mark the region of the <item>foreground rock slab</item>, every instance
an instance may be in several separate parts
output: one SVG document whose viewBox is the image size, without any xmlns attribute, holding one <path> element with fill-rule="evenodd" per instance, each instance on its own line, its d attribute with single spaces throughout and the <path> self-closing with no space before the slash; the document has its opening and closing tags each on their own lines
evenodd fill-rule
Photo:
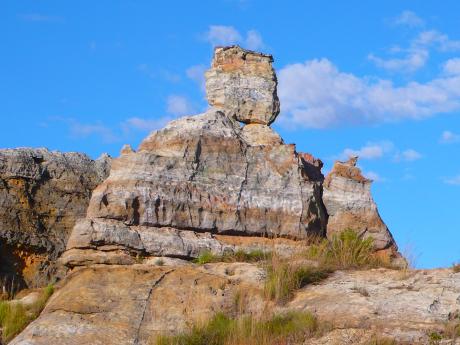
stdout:
<svg viewBox="0 0 460 345">
<path fill-rule="evenodd" d="M 229 313 L 238 312 L 234 294 L 244 292 L 243 312 L 257 316 L 272 310 L 282 313 L 292 309 L 312 311 L 323 322 L 330 322 L 333 326 L 332 330 L 320 338 L 307 340 L 304 344 L 358 344 L 376 334 L 389 337 L 408 344 L 428 344 L 430 332 L 444 330 L 444 324 L 460 309 L 460 273 L 444 270 L 398 271 L 383 269 L 359 271 L 339 271 L 318 285 L 311 285 L 300 290 L 289 304 L 284 306 L 275 306 L 263 300 L 264 271 L 258 265 L 246 263 L 218 263 L 199 266 L 188 263 L 173 263 L 161 267 L 142 264 L 127 266 L 116 266 L 96 265 L 76 270 L 69 276 L 52 298 L 41 316 L 27 327 L 25 331 L 12 341 L 10 345 L 89 344 L 114 345 L 153 344 L 157 335 L 178 332 L 185 329 L 192 323 L 206 320 L 219 310 Z"/>
</svg>

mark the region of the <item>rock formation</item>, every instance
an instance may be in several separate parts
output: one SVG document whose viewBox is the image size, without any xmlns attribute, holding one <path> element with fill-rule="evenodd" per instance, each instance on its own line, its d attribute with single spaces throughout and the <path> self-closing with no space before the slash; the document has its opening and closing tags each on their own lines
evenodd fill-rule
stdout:
<svg viewBox="0 0 460 345">
<path fill-rule="evenodd" d="M 253 123 L 269 125 L 275 120 L 280 110 L 280 105 L 277 93 L 277 79 L 272 64 L 273 60 L 272 56 L 242 49 L 236 45 L 228 47 L 219 47 L 215 49 L 213 62 L 210 70 L 206 71 L 206 88 L 207 98 L 210 105 L 225 112 L 229 116 L 245 123 Z"/>
<path fill-rule="evenodd" d="M 349 228 L 374 239 L 375 249 L 392 258 L 399 256 L 393 239 L 378 213 L 370 193 L 370 181 L 364 178 L 353 160 L 343 163 L 337 162 L 326 180 L 321 171 L 323 163 L 310 154 L 297 152 L 294 144 L 285 144 L 279 135 L 269 126 L 279 113 L 279 102 L 276 92 L 277 83 L 270 56 L 234 47 L 216 48 L 211 69 L 207 73 L 206 91 L 211 108 L 203 114 L 181 118 L 150 134 L 136 150 L 124 145 L 119 157 L 113 160 L 109 176 L 99 184 L 102 174 L 96 167 L 100 163 L 87 160 L 84 170 L 94 172 L 94 184 L 79 182 L 78 187 L 86 191 L 81 194 L 73 190 L 62 196 L 61 187 L 46 191 L 54 196 L 49 207 L 59 211 L 71 203 L 54 205 L 68 197 L 72 200 L 88 200 L 91 188 L 95 185 L 85 216 L 76 221 L 59 262 L 71 269 L 71 273 L 59 284 L 59 288 L 40 317 L 32 323 L 11 344 L 15 345 L 68 344 L 152 344 L 158 334 L 181 331 L 195 321 L 202 321 L 218 311 L 232 312 L 236 295 L 245 292 L 244 311 L 256 316 L 265 313 L 267 307 L 283 312 L 292 309 L 318 311 L 323 297 L 322 290 L 337 295 L 338 306 L 329 301 L 322 316 L 335 322 L 348 313 L 353 326 L 358 329 L 367 315 L 378 315 L 365 325 L 375 327 L 389 320 L 388 312 L 399 312 L 389 324 L 401 326 L 401 339 L 426 339 L 426 334 L 412 332 L 414 327 L 437 328 L 445 319 L 445 314 L 454 310 L 451 304 L 459 293 L 454 286 L 458 281 L 458 276 L 441 272 L 441 280 L 432 284 L 422 273 L 411 282 L 424 291 L 423 308 L 431 308 L 429 313 L 422 312 L 412 304 L 413 296 L 401 281 L 397 287 L 384 285 L 379 279 L 393 271 L 366 271 L 362 275 L 339 271 L 322 284 L 305 288 L 287 306 L 275 306 L 263 300 L 263 283 L 267 272 L 258 265 L 246 263 L 217 263 L 201 266 L 190 262 L 206 250 L 219 255 L 243 249 L 259 249 L 290 257 L 305 251 L 305 239 L 315 236 L 324 237 Z M 38 237 L 58 253 L 67 239 L 68 227 L 55 227 Z M 49 186 L 59 186 L 64 176 L 72 176 L 81 171 L 66 161 L 60 175 L 48 169 L 44 181 L 55 181 Z M 351 279 L 376 294 L 372 300 L 354 294 Z M 396 310 L 385 301 L 399 298 L 403 294 L 402 310 Z M 61 240 L 53 242 L 47 235 L 50 230 L 55 237 Z M 42 169 L 46 158 L 34 163 Z M 347 288 L 346 293 L 338 294 L 341 284 Z M 75 217 L 69 217 L 67 224 L 74 223 Z M 363 338 L 370 334 L 356 331 Z M 437 292 L 444 287 L 442 299 Z M 56 215 L 47 208 L 46 214 Z M 41 188 L 44 182 L 34 183 Z M 321 344 L 334 344 L 324 340 Z"/>
<path fill-rule="evenodd" d="M 53 262 L 65 248 L 68 238 L 76 220 L 84 216 L 93 189 L 105 179 L 110 168 L 110 157 L 104 156 L 95 161 L 83 154 L 51 152 L 45 149 L 24 149 L 0 150 L 0 281 L 15 279 L 16 284 L 30 286 L 41 285 L 49 279 L 49 270 L 53 268 Z"/>
<path fill-rule="evenodd" d="M 371 195 L 370 187 L 372 181 L 364 177 L 361 173 L 360 169 L 356 167 L 357 157 L 352 157 L 348 162 L 335 162 L 333 168 L 324 181 L 323 192 L 323 200 L 328 214 L 327 235 L 329 239 L 336 233 L 348 229 L 353 229 L 364 237 L 372 237 L 374 241 L 374 246 L 376 250 L 381 250 L 388 249 L 396 253 L 397 249 L 394 239 L 378 213 L 377 207 Z"/>
</svg>

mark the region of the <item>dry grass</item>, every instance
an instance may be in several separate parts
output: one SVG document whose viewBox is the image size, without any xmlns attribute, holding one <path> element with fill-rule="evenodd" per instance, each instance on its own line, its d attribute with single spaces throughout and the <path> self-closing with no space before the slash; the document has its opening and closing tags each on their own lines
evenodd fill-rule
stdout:
<svg viewBox="0 0 460 345">
<path fill-rule="evenodd" d="M 459 273 L 460 271 L 460 263 L 456 263 L 452 265 L 452 269 L 454 273 Z"/>
<path fill-rule="evenodd" d="M 49 298 L 54 293 L 54 286 L 49 285 L 43 289 L 39 298 L 31 305 L 26 307 L 18 302 L 8 302 L 6 301 L 0 302 L 0 325 L 2 329 L 2 341 L 5 343 L 9 342 L 12 338 L 22 331 L 30 322 L 37 318 L 45 306 Z"/>
<path fill-rule="evenodd" d="M 318 323 L 315 317 L 311 314 L 307 312 L 290 312 L 282 315 L 273 315 L 269 318 L 259 319 L 249 316 L 233 319 L 222 313 L 216 314 L 213 318 L 203 325 L 195 325 L 187 332 L 173 336 L 160 336 L 151 344 L 162 345 L 268 345 L 291 344 L 304 340 L 315 335 L 318 330 Z"/>
<path fill-rule="evenodd" d="M 279 304 L 283 304 L 290 300 L 294 295 L 295 291 L 309 284 L 318 282 L 328 277 L 332 270 L 322 267 L 318 268 L 301 264 L 291 260 L 282 259 L 279 257 L 274 255 L 268 263 L 266 268 L 267 276 L 265 281 L 264 292 L 267 299 L 274 301 Z"/>
<path fill-rule="evenodd" d="M 311 244 L 306 254 L 308 258 L 318 261 L 319 265 L 331 269 L 354 269 L 378 267 L 388 267 L 389 263 L 383 259 L 374 255 L 373 244 L 373 238 L 361 238 L 355 231 L 348 229 L 344 230 L 344 231 L 334 235 L 330 242 L 326 239 L 320 240 L 315 244 Z"/>
<path fill-rule="evenodd" d="M 267 260 L 271 257 L 271 253 L 263 251 L 258 249 L 249 251 L 245 251 L 240 249 L 235 252 L 226 253 L 223 255 L 216 255 L 209 251 L 203 251 L 194 262 L 201 265 L 209 263 L 218 262 L 257 262 Z"/>
</svg>

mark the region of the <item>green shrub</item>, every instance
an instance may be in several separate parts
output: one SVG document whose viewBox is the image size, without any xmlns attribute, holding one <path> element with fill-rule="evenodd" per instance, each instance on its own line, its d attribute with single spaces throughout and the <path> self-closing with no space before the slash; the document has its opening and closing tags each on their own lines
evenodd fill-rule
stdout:
<svg viewBox="0 0 460 345">
<path fill-rule="evenodd" d="M 218 261 L 218 256 L 214 255 L 211 251 L 207 250 L 206 250 L 202 252 L 201 252 L 199 256 L 194 260 L 194 262 L 201 265 L 213 262 L 221 261 L 219 259 Z"/>
<path fill-rule="evenodd" d="M 312 259 L 318 260 L 321 265 L 337 269 L 344 269 L 370 267 L 385 266 L 387 264 L 377 257 L 373 255 L 373 239 L 369 237 L 364 239 L 351 229 L 347 229 L 337 234 L 334 234 L 331 240 L 323 240 L 311 245 L 306 255 Z"/>
<path fill-rule="evenodd" d="M 290 312 L 283 315 L 275 315 L 267 319 L 257 319 L 248 316 L 237 319 L 232 319 L 222 313 L 218 313 L 204 325 L 194 325 L 191 330 L 182 334 L 173 336 L 159 336 L 153 344 L 160 345 L 254 345 L 272 345 L 295 341 L 300 341 L 315 334 L 318 328 L 317 320 L 312 314 L 305 312 Z"/>
</svg>

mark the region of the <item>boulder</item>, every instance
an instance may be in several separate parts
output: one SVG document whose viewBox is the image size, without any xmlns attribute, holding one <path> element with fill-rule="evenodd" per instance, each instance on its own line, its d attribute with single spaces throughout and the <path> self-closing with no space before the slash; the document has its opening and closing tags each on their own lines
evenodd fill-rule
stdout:
<svg viewBox="0 0 460 345">
<path fill-rule="evenodd" d="M 280 110 L 280 103 L 277 94 L 277 79 L 272 65 L 273 56 L 246 50 L 238 46 L 229 47 L 219 47 L 215 49 L 211 68 L 206 73 L 206 92 L 208 101 L 211 106 L 222 111 L 228 116 L 244 123 L 255 123 L 269 125 L 275 120 Z"/>
</svg>

